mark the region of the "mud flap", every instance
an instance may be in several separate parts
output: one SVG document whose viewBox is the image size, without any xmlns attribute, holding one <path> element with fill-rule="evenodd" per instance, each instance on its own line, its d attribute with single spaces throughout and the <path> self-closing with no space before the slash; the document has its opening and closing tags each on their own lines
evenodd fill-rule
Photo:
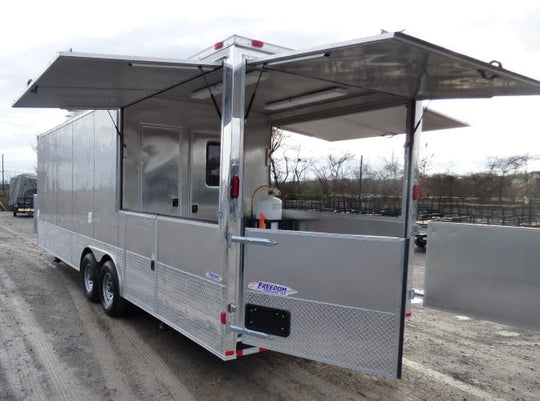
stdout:
<svg viewBox="0 0 540 401">
<path fill-rule="evenodd" d="M 245 325 L 267 333 L 270 339 L 251 335 L 243 335 L 243 342 L 247 344 L 349 368 L 389 377 L 399 377 L 401 372 L 401 361 L 406 280 L 407 240 L 400 238 L 302 232 L 247 229 L 246 236 L 257 238 L 267 238 L 277 242 L 276 246 L 268 247 L 253 245 L 245 245 L 244 288 L 244 309 Z M 261 311 L 254 326 L 252 311 L 258 307 Z M 279 335 L 282 325 L 291 324 L 285 335 Z"/>
</svg>

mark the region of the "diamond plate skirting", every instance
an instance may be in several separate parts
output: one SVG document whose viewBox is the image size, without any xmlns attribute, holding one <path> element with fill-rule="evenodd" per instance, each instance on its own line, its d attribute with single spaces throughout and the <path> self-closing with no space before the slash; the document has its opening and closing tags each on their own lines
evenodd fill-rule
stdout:
<svg viewBox="0 0 540 401">
<path fill-rule="evenodd" d="M 283 338 L 275 336 L 270 340 L 249 338 L 249 343 L 266 348 L 298 356 L 303 356 L 320 361 L 339 365 L 345 367 L 364 370 L 370 373 L 393 377 L 397 375 L 398 357 L 399 329 L 400 321 L 398 312 L 394 314 L 363 309 L 322 303 L 286 297 L 266 295 L 248 291 L 246 302 L 291 311 L 291 333 L 289 337 Z M 336 345 L 328 348 L 328 342 Z"/>
<path fill-rule="evenodd" d="M 123 267 L 124 263 L 123 250 L 118 247 L 113 246 L 73 232 L 72 235 L 72 261 L 74 266 L 79 266 L 83 250 L 88 247 L 98 250 L 111 257 L 116 267 L 122 285 L 123 282 Z"/>
<path fill-rule="evenodd" d="M 182 333 L 196 341 L 210 350 L 219 354 L 223 354 L 223 343 L 224 327 L 220 321 L 220 316 L 225 304 L 225 286 L 184 272 L 163 264 L 158 264 L 158 315 Z"/>
<path fill-rule="evenodd" d="M 123 288 L 123 296 L 130 301 L 168 324 L 216 354 L 222 356 L 224 351 L 225 326 L 221 324 L 220 315 L 226 303 L 225 286 L 160 263 L 156 264 L 155 271 L 150 268 L 151 259 L 126 250 L 124 263 L 124 250 L 40 220 L 38 224 L 38 241 L 41 246 L 73 267 L 79 269 L 81 254 L 86 247 L 92 247 L 113 257 Z"/>
<path fill-rule="evenodd" d="M 132 252 L 126 251 L 126 271 L 124 283 L 124 297 L 128 299 L 140 307 L 151 313 L 155 313 L 155 271 L 151 271 L 151 259 L 147 257 L 143 257 Z"/>
</svg>

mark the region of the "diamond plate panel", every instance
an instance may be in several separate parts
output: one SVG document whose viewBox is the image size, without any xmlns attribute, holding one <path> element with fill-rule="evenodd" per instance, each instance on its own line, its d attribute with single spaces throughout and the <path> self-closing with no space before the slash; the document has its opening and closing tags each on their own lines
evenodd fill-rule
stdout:
<svg viewBox="0 0 540 401">
<path fill-rule="evenodd" d="M 225 309 L 225 287 L 220 284 L 183 272 L 175 268 L 162 264 L 158 264 L 158 314 L 172 326 L 187 336 L 193 339 L 210 350 L 223 355 L 223 348 L 222 339 L 224 327 L 220 322 L 220 313 Z"/>
<path fill-rule="evenodd" d="M 244 342 L 277 351 L 351 368 L 360 369 L 370 373 L 393 377 L 397 375 L 400 318 L 398 314 L 316 302 L 279 296 L 271 296 L 247 291 L 247 302 L 291 311 L 291 334 L 288 338 L 275 337 L 270 340 L 247 337 Z M 335 345 L 329 347 L 329 343 Z"/>
<path fill-rule="evenodd" d="M 143 257 L 132 252 L 126 251 L 126 273 L 124 279 L 124 297 L 149 312 L 155 312 L 155 272 L 150 269 L 151 262 L 151 258 Z"/>
<path fill-rule="evenodd" d="M 92 247 L 108 254 L 114 261 L 117 271 L 120 276 L 120 280 L 122 283 L 123 273 L 123 251 L 119 248 L 73 232 L 72 243 L 72 257 L 73 265 L 78 269 L 79 267 L 81 256 L 84 249 L 88 247 Z"/>
</svg>

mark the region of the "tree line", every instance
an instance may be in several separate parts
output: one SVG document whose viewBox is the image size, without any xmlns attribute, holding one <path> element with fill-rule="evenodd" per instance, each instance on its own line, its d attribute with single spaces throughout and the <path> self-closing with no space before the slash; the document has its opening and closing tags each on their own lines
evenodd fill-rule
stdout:
<svg viewBox="0 0 540 401">
<path fill-rule="evenodd" d="M 285 198 L 294 199 L 321 199 L 329 196 L 366 197 L 401 197 L 403 178 L 403 161 L 393 153 L 388 157 L 382 158 L 378 166 L 372 166 L 348 152 L 337 155 L 331 154 L 318 158 L 307 158 L 302 154 L 301 146 L 289 147 L 284 144 L 285 134 L 280 130 L 275 128 L 270 151 L 270 172 L 272 184 L 280 189 Z M 419 162 L 419 179 L 422 197 L 449 197 L 472 198 L 479 203 L 510 203 L 521 202 L 525 199 L 540 197 L 540 180 L 528 171 L 528 163 L 535 158 L 527 154 L 504 157 L 488 157 L 483 171 L 460 175 L 452 172 L 429 174 L 434 155 L 425 154 Z"/>
</svg>

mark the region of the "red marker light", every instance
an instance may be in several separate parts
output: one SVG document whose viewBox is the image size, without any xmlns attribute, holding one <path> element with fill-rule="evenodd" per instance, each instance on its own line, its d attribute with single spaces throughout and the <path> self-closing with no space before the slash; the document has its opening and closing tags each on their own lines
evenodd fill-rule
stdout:
<svg viewBox="0 0 540 401">
<path fill-rule="evenodd" d="M 419 185 L 414 185 L 413 188 L 413 200 L 418 200 L 420 196 L 420 189 Z"/>
<path fill-rule="evenodd" d="M 219 50 L 219 49 L 223 48 L 224 44 L 224 43 L 225 42 L 221 41 L 219 42 L 218 42 L 214 44 L 214 48 L 215 50 Z"/>
<path fill-rule="evenodd" d="M 264 46 L 264 42 L 257 40 L 252 40 L 252 45 L 253 47 L 262 48 Z"/>
<path fill-rule="evenodd" d="M 240 184 L 240 180 L 238 176 L 233 176 L 231 180 L 231 198 L 233 199 L 237 199 L 239 196 Z"/>
<path fill-rule="evenodd" d="M 406 312 L 406 317 L 411 317 L 412 316 L 412 312 L 408 312 L 407 314 Z"/>
<path fill-rule="evenodd" d="M 220 317 L 221 324 L 225 325 L 226 323 L 226 312 L 222 311 L 224 312 L 221 312 Z"/>
<path fill-rule="evenodd" d="M 232 356 L 236 353 L 235 352 L 234 350 L 228 350 L 226 351 L 225 352 L 225 356 Z"/>
</svg>

